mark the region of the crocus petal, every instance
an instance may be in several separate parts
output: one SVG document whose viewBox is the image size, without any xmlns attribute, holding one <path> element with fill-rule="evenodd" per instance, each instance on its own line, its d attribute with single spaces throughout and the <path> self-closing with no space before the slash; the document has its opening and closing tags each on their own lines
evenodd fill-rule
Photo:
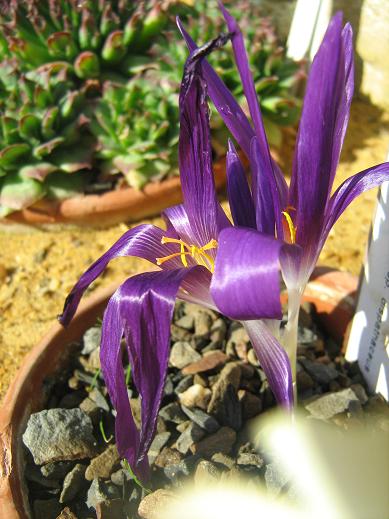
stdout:
<svg viewBox="0 0 389 519">
<path fill-rule="evenodd" d="M 331 191 L 332 186 L 339 160 L 342 147 L 349 120 L 350 110 L 354 89 L 354 66 L 353 43 L 353 34 L 351 24 L 346 24 L 342 32 L 342 40 L 344 67 L 344 84 L 342 94 L 342 98 L 339 104 L 336 120 L 334 144 L 331 167 L 330 190 Z"/>
<path fill-rule="evenodd" d="M 303 254 L 303 250 L 299 245 L 284 244 L 280 252 L 280 261 L 283 280 L 288 290 L 295 289 L 303 290 L 305 285 L 311 273 L 311 270 L 308 271 L 304 262 L 305 258 Z M 310 264 L 308 269 L 312 268 Z"/>
<path fill-rule="evenodd" d="M 208 269 L 204 268 L 199 268 L 196 272 L 196 276 L 191 276 L 184 279 L 181 284 L 177 297 L 185 301 L 205 306 L 213 310 L 217 310 L 216 306 L 210 294 L 210 286 L 212 275 Z"/>
<path fill-rule="evenodd" d="M 100 347 L 101 366 L 105 381 L 112 404 L 117 411 L 115 425 L 115 432 L 116 442 L 120 455 L 130 461 L 131 466 L 135 467 L 135 463 L 140 444 L 140 437 L 131 411 L 127 389 L 123 370 L 121 341 L 124 331 L 124 324 L 120 315 L 121 295 L 119 291 L 116 291 L 110 300 L 105 311 L 102 326 L 101 349 Z M 145 458 L 135 469 L 138 476 L 141 480 L 147 480 L 149 468 L 148 462 Z"/>
<path fill-rule="evenodd" d="M 281 200 L 285 199 L 285 193 L 287 186 L 281 171 L 271 158 L 268 145 L 263 128 L 258 133 L 257 137 L 261 144 L 258 158 L 261 167 L 253 168 L 253 177 L 258 177 L 254 180 L 255 190 L 253 188 L 254 202 L 256 202 L 256 193 L 270 190 L 272 203 L 266 205 L 266 210 L 269 215 L 266 219 L 268 221 L 272 220 L 271 224 L 261 222 L 263 208 L 256 217 L 259 224 L 259 230 L 274 234 L 274 219 L 277 225 L 278 236 L 282 238 Z M 210 65 L 204 60 L 202 65 L 208 88 L 209 96 L 229 130 L 249 159 L 251 158 L 251 143 L 255 134 L 246 116 L 228 89 Z M 247 64 L 239 57 L 238 66 L 244 80 L 245 93 L 250 104 L 250 110 L 256 110 L 255 120 L 257 121 L 259 131 L 262 121 L 257 100 L 255 98 L 255 92 L 253 81 Z M 183 27 L 178 18 L 177 23 L 190 51 L 198 48 Z M 244 44 L 240 32 L 240 42 L 240 47 Z M 233 44 L 236 39 L 233 35 Z M 243 47 L 246 61 L 247 57 Z"/>
<path fill-rule="evenodd" d="M 267 377 L 270 386 L 278 403 L 289 410 L 293 408 L 293 389 L 291 369 L 288 355 L 269 330 L 264 322 L 258 321 L 244 321 L 243 324 L 250 338 L 253 347 L 259 361 Z"/>
<path fill-rule="evenodd" d="M 232 45 L 236 63 L 242 83 L 244 93 L 246 98 L 256 134 L 256 146 L 258 149 L 256 156 L 256 167 L 252 168 L 253 185 L 252 189 L 255 204 L 257 197 L 261 197 L 264 190 L 269 190 L 272 196 L 273 203 L 267 204 L 266 207 L 261 207 L 257 216 L 257 226 L 258 230 L 272 234 L 274 233 L 274 222 L 277 226 L 278 236 L 282 236 L 282 227 L 280 201 L 277 184 L 275 178 L 279 171 L 273 169 L 273 162 L 271 157 L 254 83 L 253 77 L 250 68 L 242 34 L 237 23 L 220 1 L 219 5 L 228 27 L 229 32 L 232 33 Z M 266 220 L 272 219 L 267 214 L 264 222 L 262 219 L 266 208 L 267 213 L 272 213 L 273 217 L 271 224 L 266 225 Z M 251 142 L 250 155 L 250 160 L 252 157 L 252 144 Z"/>
<path fill-rule="evenodd" d="M 297 209 L 296 221 L 297 233 L 297 242 L 303 245 L 315 240 L 319 234 L 326 205 L 329 198 L 348 115 L 352 92 L 352 61 L 350 40 L 351 34 L 349 28 L 342 33 L 342 15 L 339 13 L 332 18 L 321 45 L 313 61 L 308 80 L 298 135 L 292 175 L 290 205 Z"/>
<path fill-rule="evenodd" d="M 161 239 L 167 233 L 159 228 L 152 225 L 144 224 L 131 229 L 122 235 L 116 243 L 86 270 L 75 285 L 66 299 L 63 312 L 59 319 L 61 323 L 65 326 L 69 323 L 77 309 L 78 305 L 83 294 L 89 286 L 103 271 L 112 259 L 123 256 L 135 256 L 146 259 L 155 264 L 157 257 L 162 257 L 177 251 L 168 245 L 161 245 Z M 166 263 L 166 268 L 176 268 L 180 264 L 179 260 L 174 259 Z"/>
<path fill-rule="evenodd" d="M 148 480 L 148 468 L 147 453 L 155 433 L 158 413 L 163 393 L 169 357 L 170 337 L 170 327 L 176 295 L 181 282 L 186 278 L 192 278 L 201 267 L 144 273 L 130 278 L 124 282 L 111 298 L 105 313 L 103 321 L 101 349 L 101 364 L 104 377 L 111 400 L 117 412 L 115 428 L 119 454 L 127 459 L 136 475 L 143 481 Z M 120 344 L 123 332 L 126 339 L 133 381 L 141 397 L 141 431 L 137 430 L 131 411 L 124 377 Z"/>
<path fill-rule="evenodd" d="M 212 154 L 209 121 L 209 115 L 206 97 L 206 85 L 204 80 L 201 76 L 201 68 L 199 62 L 191 61 L 191 55 L 186 62 L 180 93 L 180 123 L 179 156 L 180 176 L 185 208 L 190 225 L 195 238 L 195 245 L 202 246 L 216 238 L 218 233 L 218 205 L 215 188 L 212 166 Z"/>
<path fill-rule="evenodd" d="M 352 176 L 342 183 L 332 196 L 328 205 L 326 212 L 324 225 L 319 245 L 320 249 L 324 244 L 332 227 L 344 211 L 355 198 L 364 192 L 380 185 L 384 182 L 389 180 L 389 162 L 386 162 L 372 167 Z"/>
<path fill-rule="evenodd" d="M 275 227 L 277 230 L 277 236 L 283 239 L 283 231 L 281 219 L 282 217 L 282 210 L 280 206 L 280 200 L 277 193 L 274 188 L 274 183 L 269 180 L 269 176 L 265 174 L 266 169 L 256 136 L 251 140 L 251 147 L 250 160 L 252 176 L 252 190 L 256 215 L 256 226 L 258 231 L 263 232 L 270 235 L 274 235 Z"/>
<path fill-rule="evenodd" d="M 243 89 L 247 102 L 256 133 L 261 154 L 266 157 L 267 166 L 271 168 L 271 163 L 270 154 L 262 118 L 258 102 L 253 79 L 249 66 L 249 64 L 242 34 L 235 20 L 225 8 L 220 1 L 219 6 L 226 21 L 229 32 L 232 34 L 232 43 L 235 60 L 242 83 Z"/>
<path fill-rule="evenodd" d="M 241 320 L 265 318 L 276 319 L 282 319 L 282 314 L 280 300 L 280 269 L 279 256 L 283 243 L 259 232 L 251 229 L 239 228 L 230 228 L 222 231 L 219 236 L 219 242 L 214 273 L 211 284 L 211 294 L 219 311 L 232 318 Z"/>
<path fill-rule="evenodd" d="M 194 237 L 192 232 L 191 227 L 185 208 L 183 204 L 179 204 L 165 209 L 162 214 L 167 226 L 167 229 L 173 233 L 176 232 L 177 236 L 187 243 L 193 243 Z"/>
<path fill-rule="evenodd" d="M 243 166 L 232 142 L 230 140 L 226 161 L 228 198 L 234 223 L 234 225 L 252 228 L 256 229 L 256 222 L 254 205 L 245 172 Z"/>
<path fill-rule="evenodd" d="M 229 130 L 248 158 L 250 155 L 250 141 L 255 134 L 245 114 L 227 87 L 207 61 L 203 60 L 202 65 L 203 73 L 207 83 L 209 95 L 217 110 L 220 114 Z M 198 48 L 177 17 L 177 24 L 180 31 L 185 40 L 190 52 Z"/>
</svg>

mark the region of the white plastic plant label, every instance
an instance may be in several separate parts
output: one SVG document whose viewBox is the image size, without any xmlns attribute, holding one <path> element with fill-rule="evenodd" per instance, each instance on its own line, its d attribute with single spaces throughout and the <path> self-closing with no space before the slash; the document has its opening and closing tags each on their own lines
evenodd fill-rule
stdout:
<svg viewBox="0 0 389 519">
<path fill-rule="evenodd" d="M 289 33 L 287 44 L 287 56 L 295 60 L 300 60 L 304 58 L 309 58 L 311 62 L 319 47 L 331 17 L 332 7 L 332 0 L 298 0 L 295 9 Z"/>
<path fill-rule="evenodd" d="M 378 198 L 377 209 L 371 233 L 367 258 L 365 267 L 361 277 L 359 298 L 356 312 L 353 321 L 346 354 L 346 359 L 350 361 L 358 360 L 359 366 L 371 390 L 382 394 L 387 401 L 389 401 L 389 325 L 388 312 L 389 290 L 389 182 L 385 182 L 381 188 Z"/>
</svg>

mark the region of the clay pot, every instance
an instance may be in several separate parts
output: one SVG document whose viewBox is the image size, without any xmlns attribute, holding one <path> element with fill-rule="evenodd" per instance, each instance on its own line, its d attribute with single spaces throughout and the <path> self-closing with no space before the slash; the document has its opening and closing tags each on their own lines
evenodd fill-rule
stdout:
<svg viewBox="0 0 389 519">
<path fill-rule="evenodd" d="M 24 469 L 22 453 L 22 435 L 30 414 L 42 409 L 45 398 L 43 387 L 44 380 L 66 363 L 68 357 L 72 350 L 68 345 L 78 340 L 88 328 L 94 325 L 97 317 L 102 315 L 108 300 L 118 285 L 115 285 L 97 292 L 80 305 L 79 309 L 69 327 L 65 329 L 58 323 L 54 324 L 50 331 L 44 338 L 26 357 L 18 374 L 9 388 L 0 411 L 0 447 L 2 454 L 0 461 L 0 519 L 26 519 L 30 517 L 23 476 Z"/>
<path fill-rule="evenodd" d="M 112 191 L 99 195 L 82 195 L 60 201 L 56 201 L 44 199 L 29 207 L 11 214 L 2 220 L 5 222 L 13 222 L 37 225 L 43 224 L 62 223 L 93 226 L 105 226 L 112 225 L 122 222 L 134 222 L 146 218 L 159 215 L 164 209 L 182 202 L 181 186 L 179 177 L 175 177 L 160 182 L 148 183 L 142 191 L 129 187 Z M 225 160 L 220 159 L 214 163 L 214 174 L 216 189 L 221 189 L 225 184 Z"/>
<path fill-rule="evenodd" d="M 46 378 L 54 373 L 65 363 L 72 349 L 68 345 L 79 340 L 85 331 L 95 323 L 97 318 L 101 316 L 109 298 L 118 285 L 114 285 L 98 292 L 81 304 L 78 311 L 67 329 L 56 323 L 48 334 L 27 356 L 17 376 L 9 388 L 0 411 L 0 443 L 3 454 L 0 463 L 0 519 L 27 519 L 29 508 L 25 492 L 23 474 L 22 437 L 29 415 L 43 408 L 45 397 L 43 390 L 43 383 Z M 316 305 L 319 318 L 327 329 L 336 339 L 340 339 L 353 315 L 357 285 L 357 278 L 349 274 L 328 269 L 319 268 L 315 272 L 307 288 L 304 300 L 312 302 Z"/>
</svg>

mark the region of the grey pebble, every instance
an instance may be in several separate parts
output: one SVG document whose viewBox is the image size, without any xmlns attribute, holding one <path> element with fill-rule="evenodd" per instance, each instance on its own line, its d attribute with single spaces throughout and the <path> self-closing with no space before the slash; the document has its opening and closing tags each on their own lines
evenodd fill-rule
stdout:
<svg viewBox="0 0 389 519">
<path fill-rule="evenodd" d="M 315 380 L 321 385 L 326 385 L 337 378 L 339 376 L 339 372 L 333 366 L 329 365 L 323 364 L 306 359 L 300 359 L 300 363 L 302 364 L 304 368 L 309 374 Z"/>
<path fill-rule="evenodd" d="M 193 349 L 191 345 L 187 342 L 182 341 L 178 341 L 172 346 L 169 359 L 171 365 L 176 368 L 181 369 L 188 365 L 201 359 L 201 355 Z"/>
<path fill-rule="evenodd" d="M 84 334 L 83 339 L 83 348 L 81 352 L 84 355 L 89 355 L 94 350 L 100 346 L 101 336 L 101 327 L 92 327 L 87 330 Z"/>
<path fill-rule="evenodd" d="M 194 316 L 192 315 L 185 315 L 181 317 L 181 318 L 177 320 L 175 324 L 179 327 L 189 331 L 192 331 L 194 326 Z"/>
<path fill-rule="evenodd" d="M 78 493 L 86 486 L 86 482 L 85 477 L 86 466 L 81 464 L 76 464 L 72 471 L 67 474 L 64 480 L 61 494 L 59 499 L 60 503 L 67 503 L 75 498 Z"/>
<path fill-rule="evenodd" d="M 204 429 L 203 429 L 194 422 L 190 422 L 189 426 L 183 431 L 177 440 L 175 446 L 177 450 L 183 454 L 186 454 L 189 450 L 191 446 L 194 443 L 200 440 L 204 437 L 205 433 Z"/>
<path fill-rule="evenodd" d="M 176 464 L 171 464 L 164 467 L 164 472 L 166 476 L 169 480 L 173 481 L 180 477 L 185 476 L 189 476 L 193 471 L 200 459 L 200 457 L 196 455 L 192 455 L 187 457 L 178 463 Z"/>
<path fill-rule="evenodd" d="M 33 414 L 29 418 L 26 430 L 23 435 L 23 442 L 32 454 L 36 464 L 40 465 L 57 461 L 89 458 L 94 456 L 96 441 L 93 435 L 93 427 L 89 416 L 76 407 L 75 409 L 53 409 L 41 411 Z"/>
<path fill-rule="evenodd" d="M 210 433 L 214 432 L 220 428 L 220 426 L 216 419 L 208 414 L 201 410 L 196 408 L 194 409 L 190 409 L 184 406 L 181 406 L 182 410 L 185 414 L 188 417 L 196 424 L 203 429 Z"/>
<path fill-rule="evenodd" d="M 42 466 L 40 469 L 43 476 L 47 478 L 53 479 L 57 479 L 61 480 L 72 470 L 75 465 L 75 461 L 62 461 L 58 462 L 52 462 Z"/>
<path fill-rule="evenodd" d="M 212 317 L 208 313 L 203 311 L 199 311 L 195 316 L 194 321 L 194 333 L 196 337 L 208 338 L 210 334 L 213 321 Z"/>
<path fill-rule="evenodd" d="M 320 419 L 327 420 L 334 416 L 347 410 L 351 401 L 355 400 L 358 401 L 357 397 L 352 389 L 348 388 L 336 393 L 328 393 L 323 395 L 311 402 L 305 405 L 305 407 L 313 417 Z"/>
<path fill-rule="evenodd" d="M 289 481 L 287 476 L 278 461 L 274 461 L 266 465 L 265 478 L 266 486 L 270 493 L 274 495 L 278 495 Z"/>
<path fill-rule="evenodd" d="M 171 435 L 172 434 L 168 431 L 157 434 L 156 436 L 155 436 L 151 444 L 149 449 L 148 454 L 149 463 L 152 464 L 168 441 Z"/>
<path fill-rule="evenodd" d="M 237 464 L 241 466 L 254 466 L 258 468 L 260 468 L 264 465 L 264 461 L 262 457 L 258 454 L 256 453 L 243 452 L 241 453 L 240 453 L 237 460 Z"/>
<path fill-rule="evenodd" d="M 177 385 L 174 391 L 177 394 L 181 393 L 187 390 L 193 383 L 193 375 L 188 375 L 184 377 L 183 377 Z"/>
<path fill-rule="evenodd" d="M 183 412 L 179 404 L 174 402 L 165 406 L 160 410 L 159 415 L 166 421 L 175 423 L 179 424 L 187 420 L 187 418 Z"/>
<path fill-rule="evenodd" d="M 88 508 L 92 508 L 96 509 L 97 504 L 108 500 L 115 499 L 120 497 L 120 492 L 118 488 L 114 484 L 110 482 L 106 483 L 100 479 L 96 477 L 93 481 L 88 491 L 86 505 L 87 503 Z"/>
</svg>

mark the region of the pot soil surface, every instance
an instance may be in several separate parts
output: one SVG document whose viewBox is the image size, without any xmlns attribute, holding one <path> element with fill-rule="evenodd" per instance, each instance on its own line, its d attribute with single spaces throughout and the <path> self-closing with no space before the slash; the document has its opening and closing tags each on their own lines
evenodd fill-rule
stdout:
<svg viewBox="0 0 389 519">
<path fill-rule="evenodd" d="M 118 238 L 129 226 L 121 224 L 108 229 L 62 228 L 57 226 L 38 230 L 19 226 L 2 226 L 0 230 L 0 397 L 3 397 L 24 356 L 44 334 L 53 320 L 61 311 L 65 297 L 81 273 Z M 378 108 L 357 99 L 352 106 L 350 124 L 336 181 L 336 185 L 352 174 L 384 160 L 388 145 L 389 113 L 381 113 Z M 335 226 L 320 259 L 321 263 L 358 274 L 361 268 L 377 193 L 372 190 L 359 198 Z M 92 289 L 108 285 L 115 280 L 119 281 L 131 274 L 142 271 L 147 263 L 133 258 L 121 258 L 111 263 L 103 277 L 96 281 Z M 285 171 L 290 170 L 292 138 L 286 144 L 285 155 L 279 159 L 285 162 Z M 162 224 L 158 218 L 153 223 Z"/>
<path fill-rule="evenodd" d="M 96 517 L 114 519 L 136 518 L 153 519 L 153 513 L 175 490 L 191 477 L 198 484 L 238 477 L 250 479 L 251 484 L 264 484 L 272 495 L 290 494 L 290 483 L 276 462 L 270 459 L 259 444 L 255 449 L 248 431 L 248 425 L 274 405 L 274 399 L 242 325 L 198 306 L 179 302 L 176 306 L 173 320 L 169 369 L 157 425 L 157 432 L 150 449 L 151 479 L 148 484 L 151 496 L 135 482 L 125 462 L 119 457 L 114 440 L 114 413 L 100 372 L 99 349 L 101 329 L 98 325 L 88 330 L 77 346 L 69 364 L 44 384 L 48 394 L 47 409 L 31 415 L 23 436 L 26 464 L 25 474 L 34 519 L 55 519 L 60 516 L 81 519 Z M 305 302 L 300 317 L 297 379 L 300 407 L 308 417 L 334 424 L 344 433 L 357 424 L 364 425 L 368 419 L 377 431 L 389 430 L 389 408 L 380 396 L 368 395 L 363 378 L 356 364 L 346 363 L 338 345 L 322 333 L 316 324 L 314 306 Z M 124 359 L 124 370 L 134 417 L 139 427 L 140 419 L 140 401 Z"/>
</svg>

